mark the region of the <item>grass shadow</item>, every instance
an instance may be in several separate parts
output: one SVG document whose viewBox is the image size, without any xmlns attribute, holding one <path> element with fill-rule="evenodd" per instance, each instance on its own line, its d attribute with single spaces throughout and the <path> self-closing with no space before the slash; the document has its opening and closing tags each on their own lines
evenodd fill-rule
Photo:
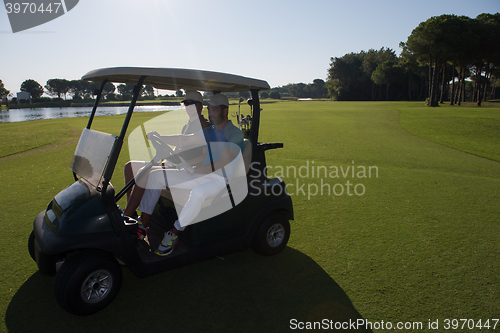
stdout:
<svg viewBox="0 0 500 333">
<path fill-rule="evenodd" d="M 56 332 L 60 331 L 81 332 L 128 332 L 144 330 L 151 331 L 184 332 L 282 332 L 291 330 L 291 320 L 295 318 L 299 322 L 321 322 L 324 318 L 336 322 L 348 322 L 362 318 L 344 291 L 319 265 L 306 255 L 288 246 L 280 255 L 264 257 L 247 250 L 144 278 L 138 278 L 124 267 L 124 283 L 119 294 L 112 304 L 99 313 L 86 317 L 73 316 L 62 310 L 56 302 L 53 293 L 53 278 L 35 273 L 23 284 L 11 301 L 6 312 L 5 322 L 9 332 Z"/>
</svg>

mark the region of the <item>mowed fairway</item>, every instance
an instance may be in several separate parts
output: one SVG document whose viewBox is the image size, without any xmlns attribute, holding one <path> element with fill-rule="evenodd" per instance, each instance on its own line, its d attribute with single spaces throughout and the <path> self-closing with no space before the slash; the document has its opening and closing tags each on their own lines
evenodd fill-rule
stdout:
<svg viewBox="0 0 500 333">
<path fill-rule="evenodd" d="M 437 114 L 458 112 L 471 118 L 467 134 L 476 133 L 477 153 L 495 160 L 500 149 L 500 113 L 498 108 L 450 108 L 428 109 L 416 103 L 309 103 L 298 107 L 282 104 L 277 111 L 270 111 L 264 128 L 262 137 L 285 141 L 285 150 L 269 153 L 269 164 L 302 166 L 308 160 L 324 166 L 378 166 L 378 178 L 342 177 L 328 180 L 331 184 L 351 182 L 364 184 L 366 191 L 363 196 L 325 195 L 295 197 L 296 218 L 290 246 L 310 256 L 341 286 L 365 318 L 388 321 L 427 321 L 431 319 L 460 318 L 486 319 L 498 317 L 500 310 L 499 286 L 500 186 L 500 163 L 452 149 L 409 133 L 399 123 L 400 115 L 407 125 L 420 116 L 425 118 L 418 124 L 425 124 L 426 117 Z M 497 128 L 494 136 L 475 125 L 489 119 L 488 128 Z M 321 178 L 312 178 L 301 182 L 321 184 Z M 440 125 L 444 129 L 456 124 L 445 121 Z M 446 137 L 451 146 L 446 133 L 438 132 L 436 136 Z M 462 121 L 458 130 L 468 126 Z M 425 131 L 417 125 L 412 128 Z"/>
<path fill-rule="evenodd" d="M 428 109 L 422 103 L 344 102 L 313 102 L 263 103 L 259 142 L 284 142 L 284 149 L 267 151 L 268 174 L 285 178 L 294 203 L 295 216 L 288 247 L 276 257 L 262 257 L 248 250 L 140 279 L 124 268 L 124 283 L 119 295 L 108 308 L 89 318 L 71 316 L 58 307 L 53 295 L 53 278 L 40 275 L 28 254 L 26 245 L 34 217 L 43 210 L 54 195 L 72 182 L 72 174 L 67 167 L 86 119 L 64 119 L 17 124 L 0 124 L 1 149 L 0 174 L 2 207 L 0 224 L 2 228 L 0 270 L 0 307 L 4 321 L 0 331 L 19 332 L 89 332 L 149 331 L 188 332 L 282 332 L 290 330 L 290 319 L 300 322 L 328 320 L 341 321 L 362 317 L 374 323 L 391 322 L 394 326 L 391 331 L 412 331 L 395 329 L 398 322 L 414 322 L 419 331 L 429 331 L 428 322 L 438 321 L 442 332 L 445 319 L 472 319 L 476 322 L 499 319 L 500 309 L 500 108 L 448 107 Z M 117 134 L 123 116 L 95 118 L 95 129 Z M 130 129 L 158 114 L 153 113 L 137 113 L 132 120 Z M 117 169 L 112 181 L 117 188 L 123 185 L 122 169 Z M 126 148 L 119 161 L 122 165 L 128 158 Z M 241 113 L 249 113 L 246 106 Z"/>
</svg>

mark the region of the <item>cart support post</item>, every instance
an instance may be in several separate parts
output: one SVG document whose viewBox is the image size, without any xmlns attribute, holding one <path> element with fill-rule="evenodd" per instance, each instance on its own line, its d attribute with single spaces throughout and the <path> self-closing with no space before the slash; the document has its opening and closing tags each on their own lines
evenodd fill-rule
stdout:
<svg viewBox="0 0 500 333">
<path fill-rule="evenodd" d="M 93 108 L 86 128 L 89 129 L 90 129 L 94 117 L 99 103 L 102 95 L 102 92 L 106 83 L 109 81 L 105 79 L 101 84 L 100 88 L 97 93 Z"/>
<path fill-rule="evenodd" d="M 102 192 L 105 193 L 106 189 L 111 178 L 117 162 L 124 140 L 125 135 L 136 103 L 141 91 L 143 82 L 146 76 L 141 76 L 138 81 L 134 89 L 134 94 L 127 113 L 121 132 L 119 136 L 116 140 L 111 152 L 108 163 L 105 170 L 103 177 L 104 178 Z"/>
<path fill-rule="evenodd" d="M 258 141 L 258 136 L 260 121 L 260 103 L 258 94 L 259 90 L 257 89 L 251 89 L 253 104 L 252 108 L 253 110 L 252 122 L 252 126 L 250 130 L 250 140 L 252 145 L 252 149 L 255 149 L 257 145 Z"/>
</svg>

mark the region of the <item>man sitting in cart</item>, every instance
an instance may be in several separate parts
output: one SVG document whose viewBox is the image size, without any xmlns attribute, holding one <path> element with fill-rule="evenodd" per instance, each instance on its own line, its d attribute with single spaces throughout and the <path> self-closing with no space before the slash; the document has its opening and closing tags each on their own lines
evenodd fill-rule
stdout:
<svg viewBox="0 0 500 333">
<path fill-rule="evenodd" d="M 191 90 L 186 92 L 185 99 L 181 102 L 184 107 L 185 105 L 189 120 L 182 129 L 181 134 L 192 134 L 197 132 L 204 128 L 211 126 L 209 122 L 202 114 L 203 108 L 203 96 L 197 91 Z M 146 186 L 148 178 L 148 174 L 144 174 L 140 179 L 136 179 L 136 183 L 127 193 L 127 208 L 124 212 L 124 215 L 133 217 L 137 217 L 135 210 L 131 212 L 131 207 L 138 207 Z M 133 179 L 146 164 L 144 161 L 130 161 L 125 164 L 124 170 L 125 182 L 126 184 Z M 198 157 L 202 155 L 201 147 L 194 149 L 189 149 L 189 147 L 180 147 L 176 147 L 176 153 L 179 153 L 188 163 L 195 164 L 199 161 Z M 162 162 L 162 165 L 154 167 L 150 171 L 159 169 L 165 166 L 165 162 Z M 133 192 L 137 192 L 134 196 L 130 196 Z M 133 198 L 134 202 L 128 202 Z"/>
<path fill-rule="evenodd" d="M 204 151 L 205 158 L 203 162 L 193 166 L 194 173 L 179 169 L 166 169 L 154 170 L 150 173 L 144 193 L 141 197 L 139 209 L 142 213 L 141 222 L 144 228 L 148 228 L 151 216 L 164 188 L 191 190 L 190 195 L 172 229 L 164 234 L 163 240 L 155 252 L 157 255 L 164 256 L 168 255 L 174 250 L 178 243 L 178 235 L 185 227 L 193 222 L 200 212 L 206 199 L 215 196 L 225 188 L 227 180 L 232 176 L 232 168 L 226 168 L 238 155 L 243 149 L 243 134 L 239 128 L 233 125 L 228 118 L 229 110 L 229 103 L 227 97 L 221 94 L 214 94 L 208 102 L 208 112 L 210 121 L 212 125 L 195 134 L 164 136 L 160 137 L 167 143 L 175 146 L 187 144 L 195 144 L 206 140 Z M 124 213 L 127 217 L 127 213 L 134 212 L 137 208 L 135 196 L 140 196 L 139 192 L 134 191 Z M 150 132 L 146 135 L 150 138 L 157 132 Z"/>
</svg>

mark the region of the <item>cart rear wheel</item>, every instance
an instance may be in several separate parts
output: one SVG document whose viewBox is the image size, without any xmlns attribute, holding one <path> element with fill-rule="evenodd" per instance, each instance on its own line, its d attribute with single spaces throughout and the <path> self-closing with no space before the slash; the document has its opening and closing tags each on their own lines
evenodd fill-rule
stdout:
<svg viewBox="0 0 500 333">
<path fill-rule="evenodd" d="M 89 315 L 101 310 L 111 303 L 118 293 L 122 282 L 122 271 L 116 259 L 106 254 L 92 251 L 80 252 L 69 257 L 59 270 L 56 276 L 55 287 L 55 295 L 58 302 L 62 308 L 71 313 L 78 315 Z"/>
<path fill-rule="evenodd" d="M 285 247 L 288 241 L 290 234 L 290 225 L 287 217 L 279 213 L 274 213 L 265 218 L 258 230 L 255 236 L 252 246 L 256 252 L 265 255 L 273 255 L 282 251 Z"/>
</svg>

